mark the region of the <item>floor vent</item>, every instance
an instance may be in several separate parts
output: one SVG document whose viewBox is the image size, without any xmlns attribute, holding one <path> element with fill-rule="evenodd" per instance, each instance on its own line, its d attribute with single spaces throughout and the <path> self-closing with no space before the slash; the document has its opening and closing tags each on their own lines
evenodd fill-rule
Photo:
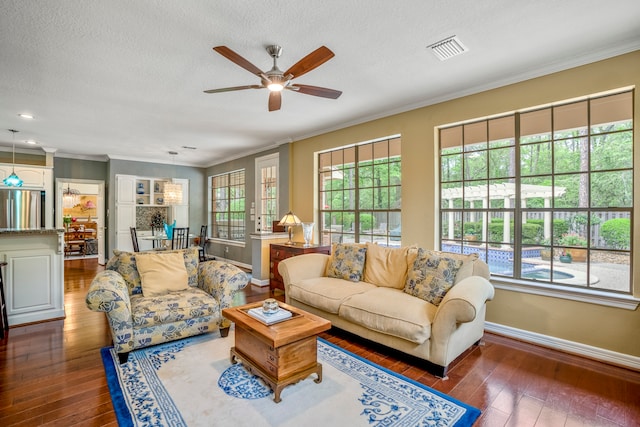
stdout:
<svg viewBox="0 0 640 427">
<path fill-rule="evenodd" d="M 437 58 L 443 61 L 466 52 L 468 50 L 456 36 L 452 36 L 428 46 L 427 46 L 434 54 Z"/>
</svg>

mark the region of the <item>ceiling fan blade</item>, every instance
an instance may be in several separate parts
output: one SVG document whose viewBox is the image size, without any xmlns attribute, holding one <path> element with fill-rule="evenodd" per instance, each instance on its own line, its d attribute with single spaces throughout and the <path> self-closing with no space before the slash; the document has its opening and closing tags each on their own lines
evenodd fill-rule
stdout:
<svg viewBox="0 0 640 427">
<path fill-rule="evenodd" d="M 205 90 L 204 93 L 217 93 L 233 91 L 248 89 L 259 89 L 264 88 L 263 86 L 259 85 L 244 85 L 246 86 L 241 86 L 222 88 L 217 89 Z"/>
<path fill-rule="evenodd" d="M 284 72 L 284 76 L 288 76 L 291 75 L 290 79 L 299 77 L 304 74 L 305 74 L 321 65 L 336 55 L 329 49 L 325 45 L 320 47 L 303 58 Z"/>
<path fill-rule="evenodd" d="M 231 61 L 250 72 L 260 77 L 264 74 L 261 70 L 244 58 L 229 48 L 225 46 L 217 46 L 212 49 L 217 52 Z"/>
<path fill-rule="evenodd" d="M 301 93 L 326 98 L 336 99 L 343 93 L 340 91 L 322 87 L 306 85 L 298 84 L 293 84 L 285 88 Z"/>
<path fill-rule="evenodd" d="M 279 91 L 272 91 L 271 93 L 270 91 L 268 106 L 270 112 L 273 111 L 279 110 L 281 107 L 281 92 Z"/>
</svg>

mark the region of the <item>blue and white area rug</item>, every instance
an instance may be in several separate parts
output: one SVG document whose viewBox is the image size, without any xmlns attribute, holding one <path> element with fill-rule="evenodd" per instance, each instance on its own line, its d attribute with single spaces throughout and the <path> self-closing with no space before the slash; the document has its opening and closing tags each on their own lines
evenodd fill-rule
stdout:
<svg viewBox="0 0 640 427">
<path fill-rule="evenodd" d="M 281 403 L 275 403 L 270 389 L 244 369 L 241 363 L 234 365 L 230 363 L 229 351 L 234 341 L 233 330 L 227 338 L 220 338 L 216 332 L 131 352 L 128 363 L 120 365 L 112 348 L 103 348 L 101 352 L 113 403 L 120 426 L 364 426 L 470 426 L 480 416 L 480 411 L 419 383 L 370 362 L 319 338 L 318 343 L 318 360 L 323 366 L 323 379 L 321 383 L 314 382 L 315 375 L 281 390 Z"/>
</svg>

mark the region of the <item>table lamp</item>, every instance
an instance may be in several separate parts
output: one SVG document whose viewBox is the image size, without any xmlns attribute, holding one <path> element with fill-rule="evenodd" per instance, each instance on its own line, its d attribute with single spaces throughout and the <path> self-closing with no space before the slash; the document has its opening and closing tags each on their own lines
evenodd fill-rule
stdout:
<svg viewBox="0 0 640 427">
<path fill-rule="evenodd" d="M 279 223 L 279 225 L 283 226 L 288 227 L 288 235 L 289 239 L 286 244 L 290 245 L 293 244 L 292 239 L 292 232 L 291 227 L 296 225 L 300 225 L 302 223 L 300 219 L 290 211 L 283 216 Z"/>
</svg>

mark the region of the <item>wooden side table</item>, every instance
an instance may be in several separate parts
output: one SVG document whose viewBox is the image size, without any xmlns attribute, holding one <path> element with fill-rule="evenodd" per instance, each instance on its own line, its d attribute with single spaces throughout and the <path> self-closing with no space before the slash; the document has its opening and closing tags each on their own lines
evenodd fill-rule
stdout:
<svg viewBox="0 0 640 427">
<path fill-rule="evenodd" d="M 330 254 L 331 250 L 331 245 L 310 245 L 306 246 L 302 243 L 294 243 L 292 244 L 270 244 L 270 296 L 274 294 L 276 289 L 285 290 L 282 277 L 278 271 L 278 265 L 280 261 L 295 256 L 310 253 L 315 253 Z"/>
</svg>

